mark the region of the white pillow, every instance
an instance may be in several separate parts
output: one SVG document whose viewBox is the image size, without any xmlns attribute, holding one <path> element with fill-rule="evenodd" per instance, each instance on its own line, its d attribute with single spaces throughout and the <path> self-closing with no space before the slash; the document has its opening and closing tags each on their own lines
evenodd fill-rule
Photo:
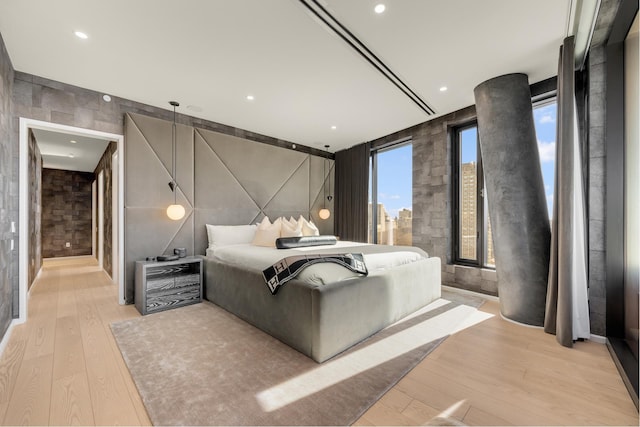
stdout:
<svg viewBox="0 0 640 427">
<path fill-rule="evenodd" d="M 292 223 L 288 220 L 284 219 L 282 222 L 281 237 L 303 237 L 302 224 L 295 221 Z"/>
<path fill-rule="evenodd" d="M 257 227 L 256 225 L 237 225 L 233 226 L 223 225 L 214 225 L 206 224 L 208 238 L 209 244 L 209 248 L 231 245 L 251 243 L 254 237 Z"/>
<path fill-rule="evenodd" d="M 272 225 L 266 216 L 258 226 L 253 239 L 252 244 L 258 246 L 275 247 L 275 243 L 276 239 L 280 237 L 282 225 L 282 219 L 280 218 L 276 219 Z"/>
<path fill-rule="evenodd" d="M 320 235 L 319 231 L 317 227 L 312 221 L 307 221 L 301 214 L 298 220 L 298 224 L 302 224 L 302 230 L 303 236 L 316 236 Z"/>
</svg>

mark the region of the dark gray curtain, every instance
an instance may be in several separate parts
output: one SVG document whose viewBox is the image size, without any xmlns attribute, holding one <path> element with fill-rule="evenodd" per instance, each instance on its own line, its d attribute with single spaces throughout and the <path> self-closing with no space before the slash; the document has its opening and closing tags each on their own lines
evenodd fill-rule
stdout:
<svg viewBox="0 0 640 427">
<path fill-rule="evenodd" d="M 368 198 L 369 176 L 370 148 L 369 143 L 364 143 L 346 150 L 335 152 L 335 228 L 336 234 L 340 239 L 361 242 L 367 242 L 368 226 Z"/>
<path fill-rule="evenodd" d="M 560 49 L 558 77 L 556 151 L 553 220 L 552 218 L 551 254 L 544 326 L 545 331 L 556 335 L 557 341 L 564 346 L 571 347 L 575 339 L 590 337 L 588 313 L 586 267 L 585 217 L 581 154 L 578 133 L 575 102 L 574 59 L 574 37 L 567 37 Z"/>
</svg>

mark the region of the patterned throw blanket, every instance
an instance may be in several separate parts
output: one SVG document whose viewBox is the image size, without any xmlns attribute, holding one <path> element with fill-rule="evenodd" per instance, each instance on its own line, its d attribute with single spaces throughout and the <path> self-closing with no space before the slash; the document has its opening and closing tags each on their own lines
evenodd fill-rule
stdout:
<svg viewBox="0 0 640 427">
<path fill-rule="evenodd" d="M 368 272 L 361 253 L 345 253 L 343 254 L 328 254 L 318 255 L 312 254 L 286 257 L 269 267 L 263 270 L 263 276 L 268 287 L 273 296 L 276 294 L 280 287 L 288 281 L 294 278 L 305 268 L 310 265 L 323 262 L 329 262 L 338 264 L 354 272 L 367 275 Z"/>
</svg>

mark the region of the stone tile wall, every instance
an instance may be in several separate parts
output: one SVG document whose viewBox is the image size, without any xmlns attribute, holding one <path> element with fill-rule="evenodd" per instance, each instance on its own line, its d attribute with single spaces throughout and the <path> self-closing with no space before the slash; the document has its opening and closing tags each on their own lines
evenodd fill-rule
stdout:
<svg viewBox="0 0 640 427">
<path fill-rule="evenodd" d="M 612 24 L 621 0 L 602 0 L 587 59 L 588 83 L 588 124 L 587 122 L 589 168 L 587 172 L 588 182 L 588 229 L 589 239 L 588 264 L 589 274 L 588 279 L 591 334 L 606 336 L 606 246 L 605 211 L 606 195 L 605 191 L 606 165 L 606 143 L 605 139 L 606 105 L 606 57 L 605 46 L 610 34 Z"/>
<path fill-rule="evenodd" d="M 472 106 L 389 135 L 371 142 L 371 149 L 393 142 L 411 138 L 413 147 L 413 218 L 412 237 L 413 245 L 420 247 L 432 256 L 436 256 L 442 259 L 442 278 L 443 284 L 497 296 L 497 279 L 495 270 L 461 266 L 452 264 L 452 189 L 451 184 L 452 158 L 449 129 L 476 119 L 475 107 Z"/>
<path fill-rule="evenodd" d="M 42 250 L 42 258 L 49 258 L 92 255 L 92 183 L 95 179 L 95 174 L 88 172 L 82 172 L 42 168 L 42 218 L 41 222 Z M 69 248 L 65 245 L 69 243 Z"/>
<path fill-rule="evenodd" d="M 94 176 L 97 178 L 100 172 L 104 171 L 104 204 L 103 208 L 104 222 L 103 266 L 104 270 L 113 278 L 112 247 L 112 160 L 112 156 L 117 150 L 117 142 L 111 142 L 107 147 L 94 172 Z M 96 242 L 98 241 L 96 235 Z"/>
<path fill-rule="evenodd" d="M 13 317 L 17 317 L 17 313 L 13 309 L 13 279 L 18 274 L 17 263 L 13 259 L 17 260 L 17 241 L 14 241 L 15 247 L 11 249 L 11 240 L 18 237 L 11 231 L 11 222 L 14 221 L 17 228 L 17 211 L 18 207 L 16 194 L 12 184 L 17 183 L 17 179 L 14 180 L 14 163 L 14 144 L 12 143 L 13 125 L 12 117 L 13 111 L 12 95 L 14 76 L 14 71 L 3 41 L 0 35 L 0 339 L 3 337 Z"/>
<path fill-rule="evenodd" d="M 591 325 L 592 333 L 605 336 L 606 332 L 606 312 L 605 217 L 605 167 L 606 163 L 605 148 L 605 71 L 606 65 L 605 50 L 603 45 L 590 50 L 588 61 L 589 75 L 588 93 L 589 101 L 588 109 L 589 113 L 588 140 L 589 165 L 588 178 L 588 221 L 589 243 L 588 257 L 589 273 L 589 298 Z"/>
</svg>

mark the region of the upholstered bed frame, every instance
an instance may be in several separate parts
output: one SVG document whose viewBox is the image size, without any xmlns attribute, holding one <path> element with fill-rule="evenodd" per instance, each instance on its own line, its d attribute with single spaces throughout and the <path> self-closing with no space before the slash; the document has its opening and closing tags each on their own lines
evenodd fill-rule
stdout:
<svg viewBox="0 0 640 427">
<path fill-rule="evenodd" d="M 440 297 L 441 272 L 440 259 L 436 257 L 425 258 L 387 270 L 371 272 L 368 276 L 349 279 L 320 286 L 293 279 L 280 289 L 276 295 L 271 295 L 266 286 L 261 271 L 226 263 L 214 257 L 204 257 L 205 279 L 205 297 L 211 301 L 266 332 L 318 362 L 323 362 L 398 320 Z"/>
</svg>

